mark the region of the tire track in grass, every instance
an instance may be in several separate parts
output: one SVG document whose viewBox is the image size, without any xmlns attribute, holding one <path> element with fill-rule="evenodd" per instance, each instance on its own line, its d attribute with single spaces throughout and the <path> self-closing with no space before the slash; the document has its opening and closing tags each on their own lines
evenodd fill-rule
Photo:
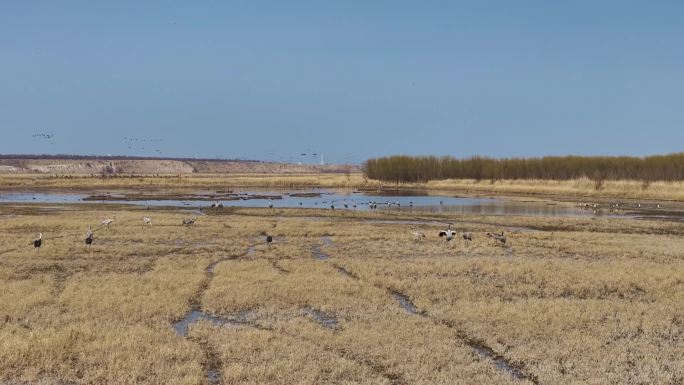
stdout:
<svg viewBox="0 0 684 385">
<path fill-rule="evenodd" d="M 234 315 L 211 315 L 197 310 L 190 313 L 193 315 L 172 325 L 178 334 L 187 337 L 189 326 L 194 323 L 205 320 L 218 327 L 224 327 L 228 325 L 239 327 L 248 327 L 287 337 L 309 344 L 338 357 L 369 368 L 373 373 L 385 379 L 392 385 L 408 385 L 400 374 L 391 371 L 379 362 L 365 356 L 343 349 L 339 349 L 320 343 L 320 340 L 303 336 L 290 331 L 261 324 L 257 318 L 251 317 L 252 313 L 248 311 L 238 313 Z M 204 366 L 208 380 L 213 384 L 221 384 L 220 369 L 220 361 L 209 340 L 189 338 L 201 346 L 207 361 Z M 334 332 L 338 330 L 338 322 L 335 317 L 311 307 L 305 307 L 301 309 L 300 315 L 309 316 L 322 327 Z"/>
<path fill-rule="evenodd" d="M 276 260 L 272 260 L 271 263 L 272 267 L 280 273 L 283 274 L 289 274 L 290 272 L 290 271 L 279 265 Z"/>
<path fill-rule="evenodd" d="M 307 305 L 302 308 L 300 312 L 304 315 L 309 316 L 317 323 L 324 328 L 336 331 L 339 330 L 340 327 L 338 319 L 333 315 L 327 313 L 321 310 Z"/>
<path fill-rule="evenodd" d="M 342 349 L 336 349 L 330 346 L 320 345 L 313 340 L 287 333 L 287 335 L 306 341 L 322 348 L 327 351 L 362 365 L 369 367 L 372 371 L 386 379 L 391 385 L 407 385 L 407 382 L 401 374 L 393 372 L 379 362 L 359 354 Z M 323 327 L 335 330 L 338 328 L 337 320 L 319 310 L 305 307 L 305 313 L 310 315 Z M 327 247 L 333 244 L 332 239 L 328 236 L 323 236 L 321 240 L 322 245 L 317 245 L 312 248 L 311 253 L 316 260 L 322 261 L 326 261 L 331 257 L 322 251 L 322 247 Z M 334 263 L 330 264 L 339 271 L 338 272 L 358 281 L 359 277 L 342 267 Z"/>
<path fill-rule="evenodd" d="M 453 321 L 442 319 L 429 315 L 427 311 L 418 309 L 408 296 L 400 291 L 389 288 L 376 283 L 372 285 L 386 291 L 407 313 L 424 318 L 438 325 L 444 326 L 454 331 L 458 339 L 473 350 L 474 353 L 491 363 L 498 371 L 506 373 L 513 379 L 517 381 L 529 381 L 536 385 L 540 384 L 538 378 L 526 370 L 524 364 L 514 362 L 497 352 L 487 344 L 484 340 L 471 336 L 463 330 Z M 355 280 L 360 281 L 360 277 L 356 274 L 340 265 L 330 261 L 330 265 L 343 275 Z"/>
<path fill-rule="evenodd" d="M 312 248 L 311 252 L 313 256 L 316 260 L 326 260 L 330 258 L 330 256 L 322 251 L 322 248 L 325 247 L 332 245 L 332 240 L 327 236 L 323 236 L 325 237 L 321 237 L 321 239 L 322 245 L 317 245 Z"/>
<path fill-rule="evenodd" d="M 217 265 L 225 261 L 236 260 L 253 254 L 255 250 L 254 245 L 250 245 L 243 254 L 224 257 L 210 263 L 204 270 L 204 277 L 195 293 L 189 300 L 190 308 L 184 317 L 172 323 L 171 325 L 175 332 L 180 336 L 188 339 L 198 344 L 201 348 L 205 357 L 203 365 L 206 377 L 210 384 L 222 384 L 223 382 L 220 372 L 220 362 L 217 354 L 209 342 L 203 339 L 192 338 L 188 337 L 189 326 L 202 320 L 208 321 L 217 326 L 224 326 L 230 324 L 239 325 L 243 325 L 247 323 L 246 314 L 239 313 L 236 317 L 221 317 L 206 313 L 201 308 L 201 299 L 208 288 L 214 275 L 214 271 Z"/>
<path fill-rule="evenodd" d="M 236 260 L 256 252 L 252 244 L 243 255 L 222 258 L 209 264 L 205 270 L 205 277 L 194 296 L 190 299 L 190 311 L 181 319 L 171 324 L 177 334 L 198 343 L 204 352 L 206 361 L 204 365 L 206 377 L 211 384 L 222 384 L 222 379 L 220 373 L 220 361 L 209 341 L 189 338 L 188 333 L 190 325 L 203 320 L 210 322 L 215 326 L 243 326 L 252 327 L 256 329 L 286 336 L 316 346 L 324 351 L 344 359 L 369 368 L 375 374 L 385 379 L 392 385 L 408 385 L 401 374 L 393 372 L 381 363 L 363 355 L 323 344 L 318 340 L 302 336 L 295 333 L 259 324 L 256 319 L 251 319 L 249 311 L 235 315 L 212 315 L 201 310 L 201 298 L 211 282 L 215 268 L 219 263 L 230 260 Z M 299 310 L 301 315 L 310 317 L 322 327 L 336 332 L 339 328 L 339 322 L 335 317 L 320 310 L 309 306 L 305 306 Z M 323 242 L 326 246 L 333 243 L 329 239 Z"/>
<path fill-rule="evenodd" d="M 401 374 L 393 372 L 387 367 L 379 362 L 366 356 L 343 349 L 334 348 L 334 347 L 320 343 L 320 339 L 308 338 L 294 333 L 286 331 L 281 328 L 277 329 L 256 323 L 252 323 L 248 325 L 260 330 L 266 331 L 286 336 L 302 342 L 304 342 L 319 348 L 324 351 L 346 360 L 350 361 L 362 366 L 368 367 L 372 372 L 388 381 L 392 385 L 409 385 Z"/>
<path fill-rule="evenodd" d="M 538 379 L 534 376 L 526 372 L 523 366 L 512 362 L 508 359 L 495 351 L 482 340 L 471 336 L 457 326 L 455 322 L 430 316 L 426 311 L 419 311 L 408 296 L 398 291 L 391 290 L 390 293 L 395 300 L 402 306 L 406 312 L 412 315 L 417 315 L 429 320 L 438 325 L 446 326 L 454 331 L 459 339 L 472 349 L 476 354 L 492 363 L 498 370 L 506 373 L 514 379 L 519 381 L 528 380 L 534 384 L 539 384 Z"/>
</svg>

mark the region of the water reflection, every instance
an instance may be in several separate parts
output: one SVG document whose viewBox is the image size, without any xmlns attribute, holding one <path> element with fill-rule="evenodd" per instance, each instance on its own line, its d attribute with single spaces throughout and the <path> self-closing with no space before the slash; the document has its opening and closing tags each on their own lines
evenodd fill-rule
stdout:
<svg viewBox="0 0 684 385">
<path fill-rule="evenodd" d="M 226 199 L 220 201 L 224 207 L 268 207 L 272 201 L 274 209 L 283 208 L 313 208 L 329 210 L 365 211 L 369 210 L 426 213 L 445 213 L 491 215 L 555 216 L 560 217 L 583 216 L 596 216 L 591 210 L 583 210 L 575 206 L 537 201 L 526 202 L 496 198 L 480 197 L 464 197 L 445 194 L 435 195 L 425 191 L 360 192 L 329 189 L 289 190 L 264 189 L 244 189 L 231 192 Z M 159 199 L 160 191 L 152 192 L 156 198 L 147 200 L 138 192 L 125 201 L 126 191 L 107 192 L 95 191 L 76 193 L 50 192 L 22 192 L 0 193 L 0 202 L 21 203 L 96 203 L 127 204 L 151 206 L 201 207 L 208 208 L 216 200 L 202 198 L 211 192 L 201 191 L 179 194 L 184 198 L 190 195 L 193 199 L 174 199 L 180 196 L 168 193 L 169 199 Z M 619 217 L 634 216 L 634 213 L 616 214 L 602 211 L 599 216 Z M 108 195 L 108 199 L 83 201 L 90 195 Z"/>
</svg>

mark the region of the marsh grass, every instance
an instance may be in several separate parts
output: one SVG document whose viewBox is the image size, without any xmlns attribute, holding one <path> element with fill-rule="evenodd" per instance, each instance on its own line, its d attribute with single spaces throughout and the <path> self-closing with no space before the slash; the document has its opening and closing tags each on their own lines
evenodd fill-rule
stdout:
<svg viewBox="0 0 684 385">
<path fill-rule="evenodd" d="M 413 215 L 405 213 L 357 213 L 286 209 L 243 209 L 209 212 L 190 228 L 180 225 L 189 213 L 179 210 L 145 210 L 123 206 L 58 205 L 47 215 L 41 205 L 0 206 L 0 383 L 154 384 L 207 384 L 208 369 L 216 370 L 223 384 L 473 384 L 539 383 L 544 384 L 676 384 L 684 379 L 684 241 L 681 223 L 589 218 L 492 217 L 469 215 Z M 248 313 L 245 323 L 219 326 L 205 320 L 190 324 L 187 338 L 177 334 L 171 326 L 193 308 L 220 317 Z M 472 349 L 475 340 L 526 373 L 526 379 L 518 381 Z M 446 221 L 473 233 L 474 240 L 466 245 L 458 239 L 448 243 L 436 235 Z M 86 250 L 82 237 L 89 224 L 96 226 L 106 217 L 116 218 L 109 228 L 97 229 L 92 249 Z M 396 301 L 391 292 L 406 294 L 420 314 L 410 314 Z M 505 229 L 509 240 L 503 248 L 484 234 Z M 326 327 L 307 308 L 336 320 L 335 327 Z M 44 245 L 38 253 L 30 244 L 37 232 L 44 232 Z M 318 261 L 311 252 L 319 247 L 331 258 Z M 427 233 L 427 240 L 414 241 L 412 228 Z M 154 226 L 142 227 L 142 215 L 152 217 Z M 267 233 L 276 240 L 270 246 L 265 243 Z"/>
</svg>

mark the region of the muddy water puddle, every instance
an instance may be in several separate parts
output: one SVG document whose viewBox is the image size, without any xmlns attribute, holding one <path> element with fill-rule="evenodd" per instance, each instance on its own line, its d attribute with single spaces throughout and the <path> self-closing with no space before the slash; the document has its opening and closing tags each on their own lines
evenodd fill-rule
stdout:
<svg viewBox="0 0 684 385">
<path fill-rule="evenodd" d="M 227 256 L 229 257 L 224 257 L 218 260 L 211 263 L 206 267 L 205 271 L 208 273 L 212 274 L 217 266 L 219 264 L 226 261 L 238 259 L 237 258 L 236 256 Z"/>
<path fill-rule="evenodd" d="M 329 329 L 339 329 L 339 322 L 335 316 L 324 312 L 318 309 L 307 306 L 301 309 L 302 314 L 309 316 L 316 322 L 323 327 Z"/>
<path fill-rule="evenodd" d="M 207 379 L 210 384 L 219 384 L 221 383 L 221 379 L 220 370 L 215 368 L 211 368 L 213 369 L 208 370 L 206 374 Z"/>
<path fill-rule="evenodd" d="M 518 368 L 513 366 L 504 358 L 495 353 L 491 348 L 479 344 L 473 343 L 467 343 L 473 350 L 476 354 L 492 362 L 492 363 L 498 370 L 506 373 L 516 380 L 524 380 L 528 378 L 522 370 Z"/>
<path fill-rule="evenodd" d="M 404 310 L 410 314 L 415 315 L 426 316 L 421 312 L 419 312 L 417 308 L 409 298 L 409 297 L 401 293 L 396 291 L 392 291 L 391 294 L 394 299 L 401 305 Z"/>
<path fill-rule="evenodd" d="M 321 241 L 322 245 L 318 245 L 313 247 L 312 249 L 312 253 L 313 257 L 317 260 L 326 260 L 330 258 L 328 254 L 323 252 L 322 249 L 329 246 L 333 244 L 333 242 L 330 237 L 325 236 L 320 239 L 322 240 Z"/>
<path fill-rule="evenodd" d="M 201 321 L 207 321 L 216 326 L 222 327 L 229 326 L 238 327 L 248 325 L 252 322 L 253 318 L 251 312 L 244 311 L 231 316 L 218 316 L 210 314 L 200 310 L 191 310 L 184 318 L 172 324 L 174 330 L 179 336 L 187 337 L 190 326 Z"/>
</svg>

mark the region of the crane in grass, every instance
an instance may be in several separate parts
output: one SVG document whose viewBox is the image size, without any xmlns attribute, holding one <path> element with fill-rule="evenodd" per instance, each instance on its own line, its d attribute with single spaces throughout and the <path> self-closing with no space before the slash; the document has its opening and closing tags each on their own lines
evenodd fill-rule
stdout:
<svg viewBox="0 0 684 385">
<path fill-rule="evenodd" d="M 266 237 L 266 241 L 267 245 L 269 245 L 270 246 L 273 241 L 273 237 L 271 235 L 267 235 Z"/>
<path fill-rule="evenodd" d="M 38 238 L 33 241 L 34 249 L 34 250 L 39 251 L 42 245 L 42 233 L 39 233 Z"/>
<path fill-rule="evenodd" d="M 94 236 L 91 225 L 89 228 L 87 232 L 86 231 L 85 243 L 88 249 L 90 249 L 90 247 L 93 241 L 94 237 Z"/>
<path fill-rule="evenodd" d="M 470 242 L 472 241 L 472 233 L 464 231 L 462 234 L 462 237 L 464 241 L 465 246 L 466 245 Z"/>
<path fill-rule="evenodd" d="M 498 242 L 500 242 L 502 246 L 506 244 L 507 239 L 503 231 L 503 229 L 500 234 L 498 233 L 492 233 L 488 232 L 487 235 L 489 237 L 493 239 Z"/>
<path fill-rule="evenodd" d="M 189 219 L 185 219 L 182 221 L 182 225 L 190 227 L 188 226 L 190 226 L 194 224 L 197 218 L 198 217 L 194 217 Z"/>
<path fill-rule="evenodd" d="M 456 231 L 452 229 L 451 228 L 451 223 L 449 223 L 448 226 L 448 228 L 439 232 L 439 236 L 441 237 L 445 237 L 445 238 L 447 242 L 451 241 L 456 233 Z"/>
<path fill-rule="evenodd" d="M 107 227 L 113 223 L 114 219 L 110 218 L 104 219 L 101 223 L 103 227 Z"/>
<path fill-rule="evenodd" d="M 143 226 L 149 224 L 151 227 L 152 225 L 152 219 L 149 217 L 143 217 L 142 222 L 143 220 Z"/>
</svg>

